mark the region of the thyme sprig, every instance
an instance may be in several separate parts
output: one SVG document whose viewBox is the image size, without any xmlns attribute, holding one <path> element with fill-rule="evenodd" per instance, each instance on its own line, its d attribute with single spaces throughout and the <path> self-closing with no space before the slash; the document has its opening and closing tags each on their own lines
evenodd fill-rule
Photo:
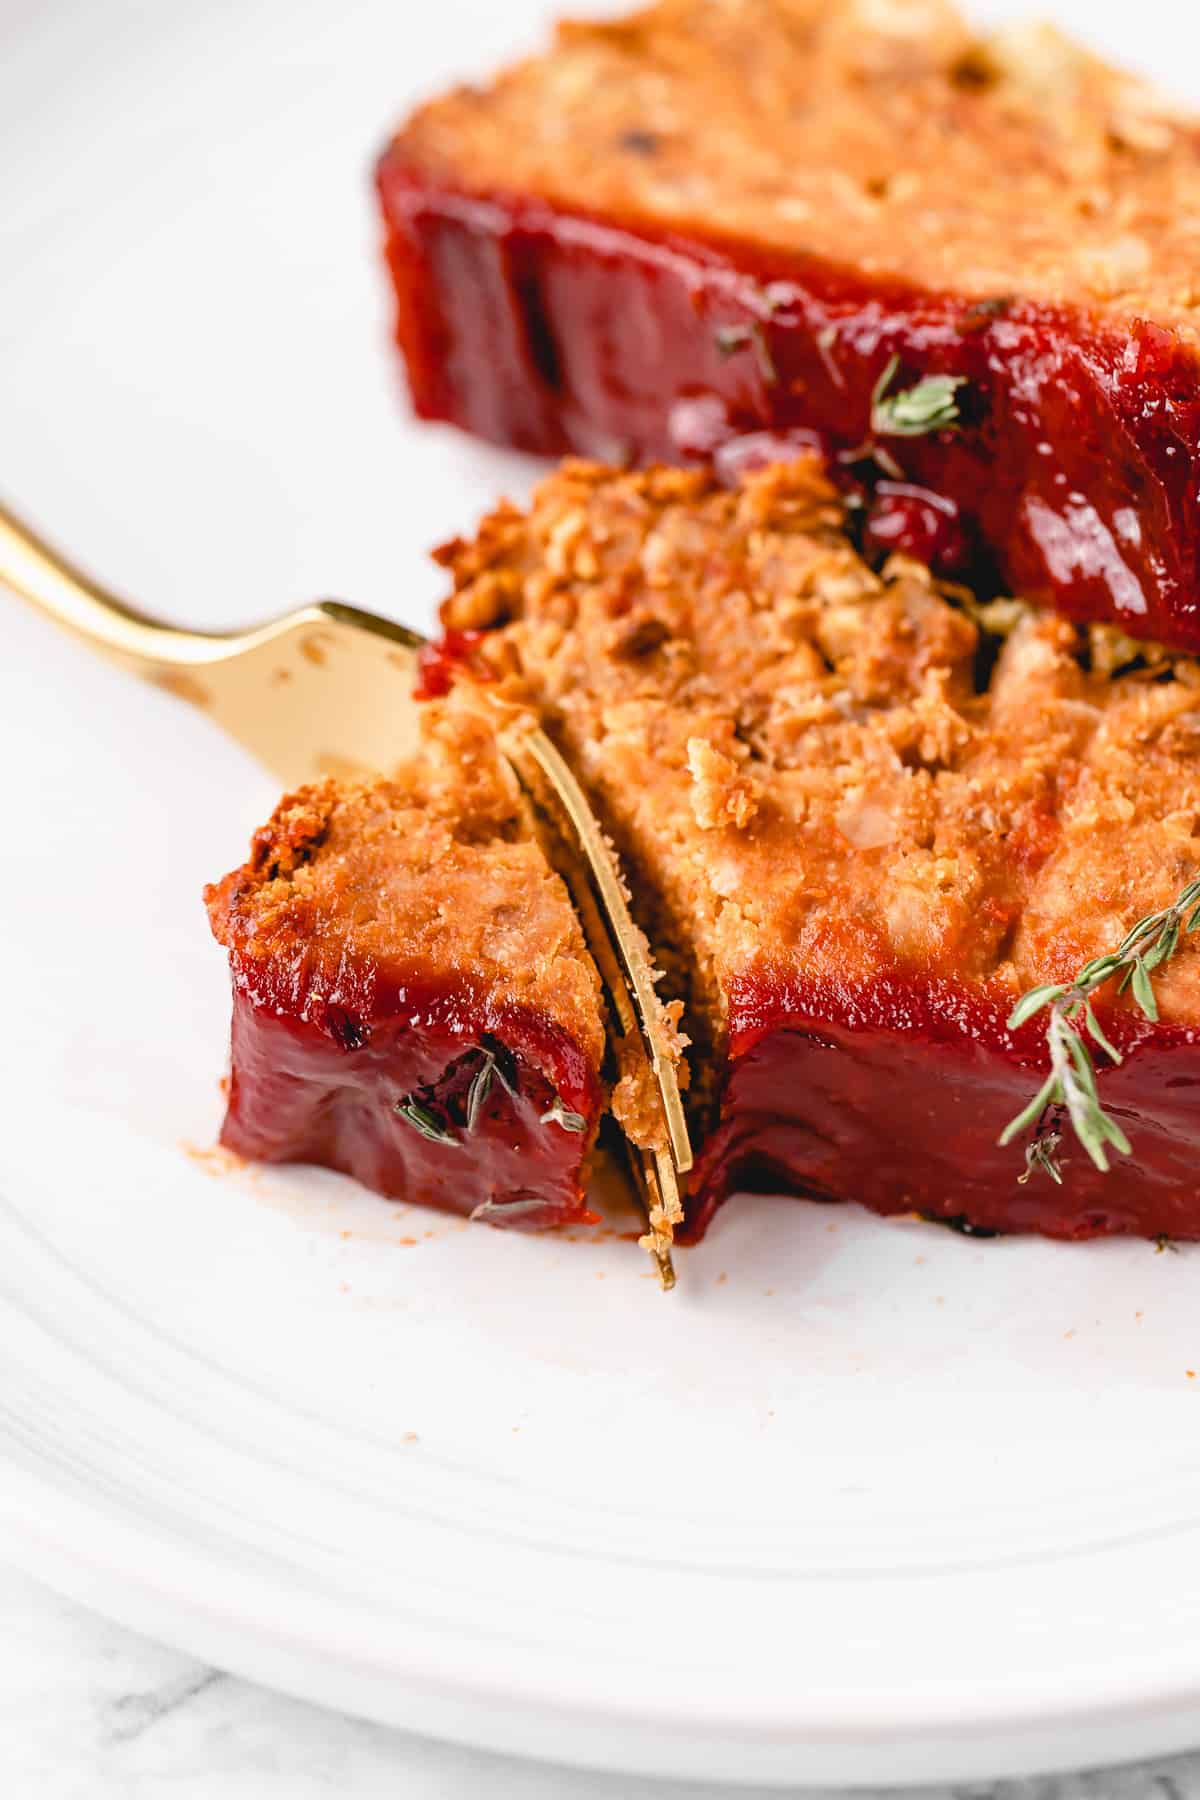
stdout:
<svg viewBox="0 0 1200 1800">
<path fill-rule="evenodd" d="M 1109 1170 L 1108 1147 L 1127 1155 L 1131 1147 L 1123 1130 L 1100 1102 L 1090 1040 L 1116 1065 L 1124 1059 L 1101 1029 L 1091 1002 L 1099 990 L 1115 980 L 1118 994 L 1129 990 L 1142 1013 L 1154 1023 L 1159 1017 L 1151 976 L 1176 951 L 1182 938 L 1200 926 L 1200 875 L 1188 882 L 1171 905 L 1140 918 L 1117 948 L 1084 964 L 1069 983 L 1039 985 L 1022 996 L 1008 1017 L 1009 1030 L 1015 1030 L 1044 1010 L 1048 1013 L 1045 1032 L 1051 1070 L 1034 1098 L 1006 1127 L 999 1141 L 1003 1147 L 1032 1125 L 1036 1134 L 1026 1150 L 1025 1180 L 1039 1170 L 1061 1184 L 1062 1176 L 1057 1157 L 1062 1110 L 1091 1161 L 1102 1173 Z"/>
<path fill-rule="evenodd" d="M 956 397 L 959 388 L 965 385 L 966 377 L 941 374 L 927 376 L 913 386 L 889 396 L 888 391 L 900 366 L 900 357 L 894 354 L 888 361 L 872 393 L 870 423 L 871 434 L 878 436 L 918 436 L 958 427 L 960 416 Z"/>
</svg>

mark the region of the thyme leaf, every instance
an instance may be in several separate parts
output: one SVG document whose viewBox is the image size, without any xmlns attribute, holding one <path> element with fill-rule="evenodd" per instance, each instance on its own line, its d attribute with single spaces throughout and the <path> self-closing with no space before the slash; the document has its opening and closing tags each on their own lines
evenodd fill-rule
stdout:
<svg viewBox="0 0 1200 1800">
<path fill-rule="evenodd" d="M 1013 1031 L 1043 1011 L 1048 1015 L 1044 1034 L 1051 1068 L 1035 1097 L 1006 1127 L 999 1140 L 1002 1147 L 1033 1125 L 1035 1136 L 1026 1149 L 1026 1168 L 1021 1181 L 1040 1171 L 1061 1184 L 1062 1174 L 1057 1155 L 1062 1135 L 1057 1125 L 1063 1111 L 1083 1149 L 1101 1172 L 1109 1171 L 1109 1148 L 1128 1155 L 1131 1147 L 1123 1129 L 1101 1104 L 1089 1039 L 1116 1065 L 1123 1057 L 1102 1031 L 1092 1004 L 1094 994 L 1116 979 L 1118 994 L 1128 989 L 1144 1016 L 1155 1023 L 1159 1015 L 1151 975 L 1174 955 L 1184 937 L 1200 925 L 1200 875 L 1190 879 L 1173 903 L 1136 921 L 1117 948 L 1084 964 L 1069 983 L 1037 985 L 1018 1000 L 1007 1021 Z"/>
<path fill-rule="evenodd" d="M 540 1123 L 554 1122 L 563 1129 L 571 1132 L 582 1133 L 587 1129 L 587 1121 L 584 1116 L 565 1108 L 560 1098 L 556 1095 L 551 1105 L 540 1117 Z"/>
<path fill-rule="evenodd" d="M 749 326 L 739 324 L 717 326 L 714 335 L 714 341 L 717 349 L 722 357 L 728 357 L 750 346 L 751 334 Z"/>
<path fill-rule="evenodd" d="M 495 1076 L 495 1062 L 490 1052 L 485 1052 L 485 1060 L 472 1078 L 467 1094 L 466 1113 L 466 1128 L 469 1133 L 473 1133 L 477 1126 L 480 1115 L 489 1095 Z"/>
<path fill-rule="evenodd" d="M 1018 1179 L 1020 1185 L 1025 1185 L 1036 1172 L 1044 1172 L 1058 1185 L 1062 1185 L 1062 1175 L 1057 1160 L 1057 1152 L 1061 1142 L 1061 1133 L 1056 1129 L 1047 1129 L 1043 1135 L 1036 1136 L 1026 1149 L 1026 1168 Z"/>
<path fill-rule="evenodd" d="M 468 1133 L 473 1133 L 476 1129 L 483 1109 L 498 1073 L 498 1066 L 494 1053 L 485 1047 L 482 1051 L 483 1060 L 473 1076 L 468 1089 L 466 1105 L 466 1128 Z"/>
<path fill-rule="evenodd" d="M 1047 984 L 1030 989 L 1018 1002 L 1012 1011 L 1007 1022 L 1010 1030 L 1015 1030 L 1029 1019 L 1049 1001 L 1056 999 L 1067 991 L 1065 986 Z"/>
<path fill-rule="evenodd" d="M 393 1108 L 394 1112 L 423 1137 L 432 1142 L 444 1144 L 458 1144 L 458 1139 L 430 1109 L 410 1094 L 397 1102 Z"/>
<path fill-rule="evenodd" d="M 508 1199 L 498 1199 L 490 1197 L 474 1208 L 468 1216 L 471 1222 L 532 1217 L 545 1212 L 545 1201 L 533 1196 L 516 1196 Z"/>
<path fill-rule="evenodd" d="M 892 355 L 872 393 L 870 428 L 873 435 L 918 436 L 955 428 L 961 421 L 956 397 L 958 389 L 965 385 L 965 377 L 940 374 L 926 377 L 912 387 L 890 395 L 888 391 L 900 366 L 899 355 Z"/>
<path fill-rule="evenodd" d="M 471 1081 L 467 1092 L 466 1109 L 466 1128 L 469 1133 L 474 1132 L 493 1085 L 497 1081 L 510 1096 L 515 1096 L 515 1090 L 511 1080 L 506 1074 L 495 1052 L 485 1045 L 480 1047 L 482 1060 Z"/>
<path fill-rule="evenodd" d="M 714 332 L 714 342 L 720 355 L 726 358 L 746 349 L 752 350 L 763 381 L 769 386 L 778 382 L 778 374 L 766 332 L 761 322 L 756 320 L 750 322 L 720 325 Z"/>
</svg>

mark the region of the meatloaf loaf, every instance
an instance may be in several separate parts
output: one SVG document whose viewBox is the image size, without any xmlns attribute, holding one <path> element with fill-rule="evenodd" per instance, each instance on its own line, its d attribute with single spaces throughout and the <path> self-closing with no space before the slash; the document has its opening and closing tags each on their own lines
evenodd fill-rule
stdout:
<svg viewBox="0 0 1200 1800">
<path fill-rule="evenodd" d="M 715 453 L 721 464 L 818 445 L 869 509 L 875 540 L 1134 635 L 1200 651 L 1200 129 L 1153 93 L 1044 27 L 979 37 L 944 0 L 666 0 L 619 22 L 562 25 L 553 49 L 481 87 L 463 87 L 419 109 L 389 144 L 377 168 L 402 348 L 417 412 L 537 452 L 677 460 Z"/>
</svg>

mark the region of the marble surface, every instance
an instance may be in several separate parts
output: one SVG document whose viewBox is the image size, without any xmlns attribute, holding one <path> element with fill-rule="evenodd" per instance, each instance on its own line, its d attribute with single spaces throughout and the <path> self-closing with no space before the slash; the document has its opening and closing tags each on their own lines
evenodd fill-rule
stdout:
<svg viewBox="0 0 1200 1800">
<path fill-rule="evenodd" d="M 719 1800 L 729 1789 L 597 1774 L 481 1753 L 399 1733 L 309 1706 L 230 1677 L 108 1622 L 52 1594 L 15 1569 L 0 1566 L 0 1794 L 7 1800 L 326 1800 L 354 1795 L 354 1800 L 617 1800 Z M 1028 1781 L 908 1790 L 909 1800 L 1200 1800 L 1199 1754 L 1145 1766 Z M 859 1800 L 885 1800 L 882 1790 L 858 1790 Z M 807 1790 L 811 1800 L 831 1799 L 831 1789 Z M 743 1790 L 781 1799 L 783 1790 Z"/>
</svg>

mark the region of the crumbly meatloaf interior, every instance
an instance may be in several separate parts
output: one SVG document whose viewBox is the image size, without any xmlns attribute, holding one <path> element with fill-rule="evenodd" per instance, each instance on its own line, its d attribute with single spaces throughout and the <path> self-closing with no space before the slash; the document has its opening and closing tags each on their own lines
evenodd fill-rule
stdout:
<svg viewBox="0 0 1200 1800">
<path fill-rule="evenodd" d="M 1084 959 L 1110 949 L 1139 914 L 1171 902 L 1200 859 L 1200 675 L 1193 663 L 1005 601 L 979 609 L 966 591 L 934 581 L 925 567 L 896 557 L 876 572 L 846 537 L 842 505 L 813 460 L 752 474 L 730 492 L 702 471 L 623 472 L 572 462 L 542 482 L 527 513 L 503 505 L 474 538 L 439 552 L 455 583 L 443 617 L 450 630 L 482 632 L 469 662 L 488 690 L 538 707 L 589 787 L 634 877 L 644 917 L 675 980 L 686 978 L 687 1028 L 700 1047 L 695 1063 L 702 1077 L 728 1039 L 730 995 L 758 969 L 797 971 L 830 997 L 892 971 L 988 994 L 1004 1009 L 1031 984 L 1066 978 Z M 1163 1024 L 1200 1025 L 1200 946 L 1193 938 L 1155 975 Z"/>
<path fill-rule="evenodd" d="M 1097 311 L 1122 324 L 1146 314 L 1197 342 L 1200 311 L 1200 129 L 1143 84 L 1114 70 L 1046 26 L 1020 26 L 981 37 L 943 0 L 666 0 L 615 23 L 564 23 L 551 52 L 519 65 L 486 87 L 464 87 L 420 109 L 395 140 L 401 158 L 452 189 L 540 196 L 556 204 L 678 232 L 720 235 L 980 298 L 1008 294 Z"/>
<path fill-rule="evenodd" d="M 604 1048 L 600 985 L 565 887 L 547 862 L 515 780 L 498 755 L 487 721 L 452 706 L 427 709 L 424 724 L 425 755 L 402 766 L 391 778 L 366 785 L 320 784 L 289 796 L 254 840 L 250 861 L 207 892 L 211 921 L 218 940 L 248 965 L 305 962 L 310 972 L 334 973 L 342 966 L 402 968 L 410 979 L 445 982 L 466 976 L 496 1010 L 519 1005 L 565 1033 L 598 1069 Z"/>
</svg>

